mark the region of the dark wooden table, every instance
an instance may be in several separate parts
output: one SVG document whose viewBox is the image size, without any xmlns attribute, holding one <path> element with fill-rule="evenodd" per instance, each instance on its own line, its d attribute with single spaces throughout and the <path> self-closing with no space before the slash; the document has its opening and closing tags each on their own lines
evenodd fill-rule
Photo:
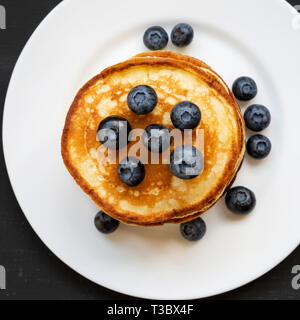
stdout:
<svg viewBox="0 0 300 320">
<path fill-rule="evenodd" d="M 34 232 L 25 218 L 14 196 L 6 171 L 1 144 L 0 148 L 0 173 L 1 177 L 0 184 L 0 265 L 5 266 L 7 273 L 7 290 L 0 290 L 0 300 L 5 299 L 132 299 L 132 298 L 106 289 L 92 283 L 74 272 L 61 262 L 47 249 Z M 0 0 L 0 5 L 5 6 L 7 15 L 7 30 L 0 30 L 0 107 L 3 108 L 7 88 L 11 74 L 17 59 L 26 42 L 42 19 L 58 4 L 61 0 Z M 291 270 L 294 265 L 300 265 L 300 245 L 289 257 L 273 270 L 259 279 L 243 287 L 228 293 L 210 299 L 300 299 L 300 290 L 293 290 L 291 285 L 292 275 Z M 296 1 L 288 1 L 293 5 L 300 4 L 300 0 Z M 282 230 L 283 233 L 289 230 Z"/>
</svg>

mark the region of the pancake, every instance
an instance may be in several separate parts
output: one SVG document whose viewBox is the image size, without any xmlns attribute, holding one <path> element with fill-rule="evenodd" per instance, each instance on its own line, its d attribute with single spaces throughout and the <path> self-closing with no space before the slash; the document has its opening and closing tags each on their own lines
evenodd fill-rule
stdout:
<svg viewBox="0 0 300 320">
<path fill-rule="evenodd" d="M 231 97 L 233 103 L 240 109 L 235 99 L 234 95 L 225 82 L 213 69 L 204 62 L 198 59 L 188 56 L 173 52 L 169 51 L 161 50 L 154 51 L 144 52 L 137 55 L 134 57 L 141 58 L 147 57 L 156 58 L 161 58 L 165 57 L 174 59 L 179 60 L 183 60 L 187 62 L 191 63 L 202 70 L 214 75 L 218 80 L 223 87 L 228 93 Z M 192 214 L 182 218 L 178 218 L 170 219 L 167 223 L 181 223 L 190 221 L 196 218 L 208 210 L 204 208 L 200 211 Z M 223 193 L 232 185 L 234 181 L 238 171 L 242 165 L 242 161 L 241 161 L 238 169 L 228 185 L 227 188 L 225 188 Z M 244 119 L 241 113 L 239 113 L 240 122 L 242 127 L 244 127 Z"/>
<path fill-rule="evenodd" d="M 245 150 L 245 131 L 243 119 L 239 108 L 229 88 L 217 73 L 204 63 L 194 58 L 166 51 L 143 53 L 131 59 L 106 69 L 87 83 L 77 94 L 68 112 L 62 137 L 62 154 L 65 165 L 78 184 L 95 202 L 103 211 L 124 223 L 147 226 L 168 223 L 181 223 L 195 218 L 213 206 L 233 180 L 241 164 Z M 182 180 L 172 175 L 167 164 L 145 164 L 145 178 L 141 184 L 135 187 L 128 187 L 121 182 L 117 174 L 118 158 L 116 163 L 99 163 L 97 150 L 104 148 L 96 138 L 99 123 L 108 116 L 117 115 L 126 118 L 133 128 L 145 129 L 149 125 L 155 123 L 163 124 L 171 130 L 175 128 L 170 119 L 170 113 L 175 104 L 187 99 L 200 107 L 202 119 L 197 129 L 202 129 L 204 133 L 204 145 L 197 146 L 204 155 L 204 170 L 197 178 L 190 180 Z M 140 84 L 150 85 L 158 94 L 158 105 L 150 114 L 139 116 L 131 112 L 127 105 L 127 95 L 132 88 Z M 129 142 L 129 150 L 135 142 Z"/>
</svg>

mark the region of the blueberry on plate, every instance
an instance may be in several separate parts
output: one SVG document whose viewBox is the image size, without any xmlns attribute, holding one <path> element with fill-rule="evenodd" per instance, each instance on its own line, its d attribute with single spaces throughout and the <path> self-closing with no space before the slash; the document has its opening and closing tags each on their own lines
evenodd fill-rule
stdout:
<svg viewBox="0 0 300 320">
<path fill-rule="evenodd" d="M 250 190 L 246 188 L 241 186 L 237 186 L 237 187 L 232 188 L 227 192 L 225 200 L 227 208 L 232 212 L 239 215 L 245 215 L 251 212 L 254 208 L 256 204 L 256 198 L 253 192 Z"/>
<path fill-rule="evenodd" d="M 138 115 L 142 115 L 150 113 L 156 106 L 158 101 L 157 95 L 153 88 L 149 86 L 145 85 L 141 85 L 134 87 L 129 93 L 127 99 L 127 103 L 131 111 Z"/>
<path fill-rule="evenodd" d="M 251 136 L 247 142 L 246 147 L 248 154 L 252 157 L 256 159 L 262 159 L 268 156 L 271 150 L 272 146 L 271 142 L 267 137 L 263 135 L 258 134 Z"/>
<path fill-rule="evenodd" d="M 171 153 L 169 167 L 172 173 L 177 177 L 184 180 L 187 180 L 195 178 L 200 175 L 203 170 L 204 166 L 204 159 L 202 153 L 198 149 L 193 146 L 187 145 L 183 145 L 178 147 Z"/>
<path fill-rule="evenodd" d="M 120 149 L 124 147 L 128 144 L 128 140 L 129 134 L 131 130 L 131 127 L 128 121 L 124 118 L 117 116 L 110 116 L 102 120 L 98 128 L 97 135 L 99 141 L 105 146 L 110 149 L 116 150 Z"/>
<path fill-rule="evenodd" d="M 115 231 L 119 226 L 119 221 L 114 219 L 108 215 L 104 212 L 103 211 L 99 211 L 95 217 L 94 222 L 97 229 L 101 232 L 105 234 L 109 234 Z"/>
<path fill-rule="evenodd" d="M 131 187 L 132 187 L 136 186 L 142 182 L 145 176 L 145 170 L 144 166 L 139 159 L 138 159 L 134 157 L 127 157 L 122 160 L 118 166 L 118 175 L 121 181 L 125 184 Z"/>
<path fill-rule="evenodd" d="M 160 124 L 152 124 L 147 127 L 144 132 L 142 136 L 142 141 L 145 147 L 150 151 L 155 153 L 159 153 L 163 152 L 169 148 L 170 146 L 171 141 L 172 137 L 171 138 L 170 130 L 166 127 Z"/>
<path fill-rule="evenodd" d="M 197 105 L 189 101 L 183 101 L 175 105 L 171 112 L 171 120 L 174 126 L 179 129 L 181 130 L 188 129 L 193 129 L 199 125 L 201 118 L 201 112 Z"/>
<path fill-rule="evenodd" d="M 257 94 L 257 86 L 255 82 L 252 78 L 243 76 L 244 77 L 240 77 L 233 83 L 232 90 L 234 94 L 237 99 L 243 101 L 247 101 L 253 99 Z"/>
<path fill-rule="evenodd" d="M 254 104 L 249 106 L 246 110 L 244 114 L 245 123 L 247 127 L 248 128 L 253 131 L 258 132 L 263 130 L 268 127 L 271 121 L 271 116 L 270 112 L 265 106 L 258 104 Z"/>
<path fill-rule="evenodd" d="M 183 237 L 188 240 L 191 241 L 197 241 L 203 238 L 206 232 L 206 225 L 202 218 L 199 217 L 194 220 L 184 223 L 183 222 L 180 226 L 180 231 Z"/>
<path fill-rule="evenodd" d="M 181 24 L 177 24 L 173 29 L 171 35 L 171 39 L 173 44 L 179 47 L 184 47 L 188 45 L 192 42 L 194 36 L 194 32 L 192 27 L 188 24 L 184 23 L 179 23 Z"/>
<path fill-rule="evenodd" d="M 148 28 L 145 32 L 143 37 L 143 41 L 146 47 L 151 50 L 161 50 L 166 47 L 167 44 L 169 39 L 167 32 L 161 27 L 159 26 L 155 26 Z"/>
</svg>

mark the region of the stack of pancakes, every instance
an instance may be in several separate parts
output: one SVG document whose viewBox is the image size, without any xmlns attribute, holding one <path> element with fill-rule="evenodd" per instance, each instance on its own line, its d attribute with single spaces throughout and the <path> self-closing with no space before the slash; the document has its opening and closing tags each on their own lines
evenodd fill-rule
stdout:
<svg viewBox="0 0 300 320">
<path fill-rule="evenodd" d="M 155 51 L 142 53 L 126 61 L 107 68 L 83 86 L 76 96 L 68 112 L 62 137 L 62 154 L 65 165 L 77 183 L 95 202 L 104 212 L 124 223 L 147 226 L 168 223 L 181 223 L 194 219 L 212 207 L 223 194 L 233 181 L 244 157 L 245 147 L 245 126 L 240 110 L 231 91 L 218 74 L 203 62 L 191 57 L 167 51 Z M 173 175 L 166 164 L 145 164 L 145 179 L 137 187 L 129 187 L 121 182 L 117 173 L 118 163 L 101 163 L 97 157 L 97 151 L 101 146 L 96 137 L 99 123 L 108 116 L 117 115 L 128 120 L 132 128 L 144 129 L 151 124 L 163 124 L 171 130 L 175 129 L 169 117 L 172 109 L 177 103 L 188 100 L 194 103 L 201 109 L 202 117 L 197 129 L 203 129 L 204 143 L 201 150 L 204 156 L 204 170 L 199 176 L 191 180 L 181 180 Z M 137 85 L 149 85 L 157 92 L 158 104 L 152 112 L 146 115 L 136 115 L 128 108 L 127 97 L 130 90 Z M 129 142 L 128 148 L 135 142 Z"/>
</svg>

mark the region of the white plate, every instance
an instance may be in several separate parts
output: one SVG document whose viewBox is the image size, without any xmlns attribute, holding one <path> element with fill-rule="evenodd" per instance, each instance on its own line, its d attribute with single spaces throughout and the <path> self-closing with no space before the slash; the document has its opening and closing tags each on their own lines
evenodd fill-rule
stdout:
<svg viewBox="0 0 300 320">
<path fill-rule="evenodd" d="M 161 299 L 184 299 L 204 297 L 217 294 L 239 287 L 260 276 L 282 261 L 300 242 L 299 187 L 299 117 L 300 32 L 296 12 L 283 0 L 248 1 L 232 0 L 195 0 L 177 1 L 175 6 L 173 0 L 150 0 L 144 3 L 137 0 L 118 1 L 80 0 L 65 0 L 39 26 L 21 54 L 10 83 L 5 106 L 3 131 L 5 156 L 9 174 L 16 196 L 29 222 L 46 245 L 64 262 L 86 278 L 111 289 L 134 296 Z M 189 243 L 180 236 L 177 225 L 152 228 L 132 227 L 123 225 L 113 235 L 105 236 L 96 231 L 92 221 L 98 209 L 73 181 L 64 166 L 60 154 L 60 139 L 66 113 L 78 89 L 88 80 L 104 68 L 145 50 L 142 40 L 143 33 L 148 26 L 159 24 L 170 30 L 176 23 L 185 21 L 193 25 L 195 32 L 194 42 L 187 48 L 180 51 L 202 59 L 222 75 L 229 85 L 240 75 L 250 75 L 257 81 L 259 93 L 253 102 L 265 104 L 272 110 L 272 125 L 264 132 L 273 142 L 272 154 L 264 161 L 253 161 L 247 156 L 236 183 L 254 189 L 257 197 L 257 208 L 247 217 L 236 217 L 226 210 L 223 199 L 204 216 L 208 229 L 207 235 L 199 243 Z M 177 50 L 169 44 L 168 49 Z"/>
</svg>

